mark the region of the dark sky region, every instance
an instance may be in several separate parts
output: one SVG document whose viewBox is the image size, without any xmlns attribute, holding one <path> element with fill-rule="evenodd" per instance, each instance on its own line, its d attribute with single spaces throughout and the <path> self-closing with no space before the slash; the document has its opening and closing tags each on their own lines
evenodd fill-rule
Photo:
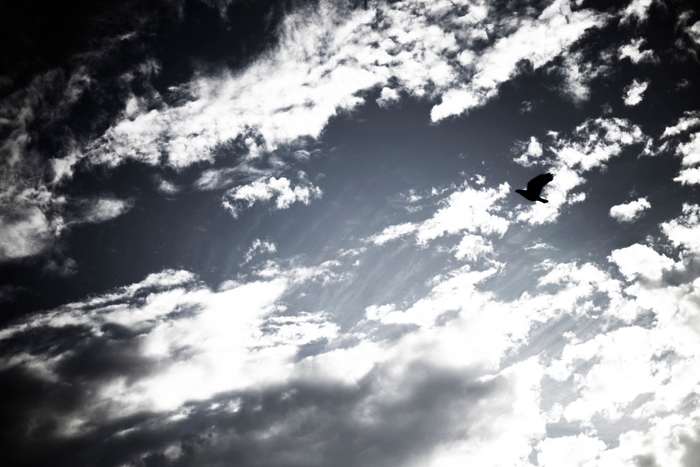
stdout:
<svg viewBox="0 0 700 467">
<path fill-rule="evenodd" d="M 3 466 L 452 467 L 697 467 L 700 461 L 700 9 L 692 1 L 504 1 L 452 0 L 354 1 L 155 0 L 33 3 L 0 2 L 0 445 Z M 550 203 L 531 203 L 514 192 L 537 174 L 555 174 L 543 195 Z"/>
</svg>

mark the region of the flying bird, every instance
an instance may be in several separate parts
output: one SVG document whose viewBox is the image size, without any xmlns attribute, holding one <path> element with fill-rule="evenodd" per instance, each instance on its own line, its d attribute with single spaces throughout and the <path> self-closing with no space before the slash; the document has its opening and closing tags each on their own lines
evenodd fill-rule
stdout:
<svg viewBox="0 0 700 467">
<path fill-rule="evenodd" d="M 519 189 L 514 191 L 532 202 L 539 201 L 544 203 L 548 203 L 548 200 L 541 198 L 540 195 L 544 186 L 553 180 L 554 176 L 550 173 L 544 173 L 546 174 L 541 174 L 535 177 L 527 183 L 527 189 L 525 190 Z"/>
</svg>

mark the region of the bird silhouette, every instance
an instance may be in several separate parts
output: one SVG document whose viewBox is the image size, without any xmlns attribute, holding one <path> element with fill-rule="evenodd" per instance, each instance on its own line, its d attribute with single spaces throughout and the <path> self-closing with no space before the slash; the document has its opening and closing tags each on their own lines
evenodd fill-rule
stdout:
<svg viewBox="0 0 700 467">
<path fill-rule="evenodd" d="M 527 183 L 527 189 L 525 190 L 519 189 L 514 191 L 532 202 L 539 201 L 545 203 L 549 201 L 540 197 L 543 187 L 553 180 L 554 176 L 550 173 L 544 173 L 546 174 L 541 174 L 535 177 Z"/>
</svg>

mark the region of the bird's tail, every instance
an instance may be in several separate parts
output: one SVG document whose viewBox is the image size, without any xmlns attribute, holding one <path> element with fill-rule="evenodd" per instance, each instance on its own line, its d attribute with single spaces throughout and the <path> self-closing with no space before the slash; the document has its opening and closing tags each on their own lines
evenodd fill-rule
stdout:
<svg viewBox="0 0 700 467">
<path fill-rule="evenodd" d="M 537 200 L 544 203 L 548 203 L 548 200 L 544 199 L 540 197 L 539 196 Z"/>
</svg>

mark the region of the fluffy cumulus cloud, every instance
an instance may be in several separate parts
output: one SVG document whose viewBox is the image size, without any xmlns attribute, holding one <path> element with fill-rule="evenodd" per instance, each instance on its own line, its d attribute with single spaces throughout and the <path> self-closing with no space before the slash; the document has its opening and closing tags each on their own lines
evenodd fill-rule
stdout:
<svg viewBox="0 0 700 467">
<path fill-rule="evenodd" d="M 582 191 L 571 193 L 585 182 L 583 174 L 593 169 L 605 167 L 609 159 L 620 155 L 622 151 L 631 146 L 644 146 L 645 152 L 652 139 L 645 135 L 638 126 L 627 120 L 616 118 L 601 118 L 589 120 L 578 126 L 569 136 L 550 133 L 550 142 L 546 149 L 544 157 L 542 148 L 535 150 L 531 147 L 532 141 L 515 161 L 521 165 L 530 166 L 537 165 L 554 174 L 554 180 L 547 187 L 547 198 L 550 202 L 543 206 L 524 208 L 518 212 L 517 220 L 535 225 L 555 221 L 564 206 L 583 201 L 586 195 Z"/>
<path fill-rule="evenodd" d="M 652 207 L 646 198 L 640 198 L 626 204 L 622 204 L 611 207 L 609 213 L 611 217 L 621 222 L 632 222 L 642 216 L 644 211 Z"/>
<path fill-rule="evenodd" d="M 625 88 L 623 98 L 623 102 L 628 106 L 635 106 L 639 104 L 643 99 L 643 93 L 647 90 L 649 83 L 648 81 L 639 81 L 635 79 L 629 86 Z"/>
</svg>

